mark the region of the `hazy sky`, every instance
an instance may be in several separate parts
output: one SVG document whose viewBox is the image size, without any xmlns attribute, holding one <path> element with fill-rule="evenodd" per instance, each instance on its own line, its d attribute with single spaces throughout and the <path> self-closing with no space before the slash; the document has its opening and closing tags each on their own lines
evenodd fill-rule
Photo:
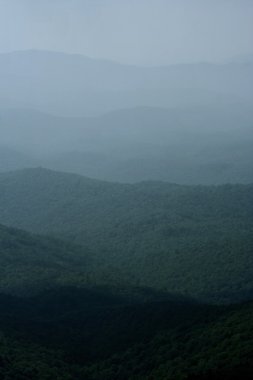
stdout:
<svg viewBox="0 0 253 380">
<path fill-rule="evenodd" d="M 232 56 L 239 54 L 245 54 L 253 52 L 253 0 L 0 0 L 0 52 L 34 48 L 79 53 L 94 57 L 100 57 L 128 63 L 151 65 L 181 62 L 226 60 Z"/>
</svg>

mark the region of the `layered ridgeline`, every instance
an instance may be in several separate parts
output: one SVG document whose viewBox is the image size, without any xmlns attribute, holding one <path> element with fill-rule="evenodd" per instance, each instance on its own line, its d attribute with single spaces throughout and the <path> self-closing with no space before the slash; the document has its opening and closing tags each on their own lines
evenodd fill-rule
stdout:
<svg viewBox="0 0 253 380">
<path fill-rule="evenodd" d="M 34 232 L 55 236 L 79 245 L 85 244 L 92 252 L 97 266 L 103 273 L 104 282 L 112 283 L 117 276 L 126 284 L 133 286 L 149 287 L 183 294 L 207 300 L 218 301 L 234 301 L 252 298 L 253 285 L 252 278 L 253 258 L 252 254 L 253 238 L 253 185 L 195 186 L 184 186 L 155 182 L 147 182 L 131 185 L 116 184 L 94 180 L 75 175 L 67 174 L 41 169 L 40 168 L 0 174 L 0 223 Z"/>
<path fill-rule="evenodd" d="M 230 306 L 210 306 L 198 303 L 186 295 L 211 301 L 230 302 L 251 299 L 253 294 L 252 271 L 253 185 L 187 186 L 154 182 L 145 182 L 133 185 L 127 185 L 105 182 L 43 169 L 28 169 L 0 174 L 0 222 L 11 226 L 26 228 L 29 232 L 0 225 L 0 378 L 15 380 L 27 379 L 46 380 L 144 380 L 148 379 L 167 380 L 235 380 L 252 378 L 253 338 L 253 302 Z"/>
<path fill-rule="evenodd" d="M 252 88 L 253 68 L 252 59 L 242 59 L 225 64 L 195 64 L 145 68 L 92 59 L 78 55 L 36 51 L 27 51 L 0 55 L 0 379 L 9 380 L 219 380 L 252 379 L 253 367 L 253 188 L 252 151 L 253 135 Z M 48 169 L 30 169 L 8 172 L 12 170 L 40 166 Z M 86 175 L 94 180 L 76 174 Z"/>
<path fill-rule="evenodd" d="M 253 116 L 252 107 L 242 104 L 174 108 L 169 109 L 145 107 L 115 111 L 98 117 L 88 118 L 74 118 L 58 117 L 31 110 L 0 109 L 0 134 L 1 138 L 0 157 L 0 171 L 39 166 L 80 174 L 99 179 L 126 182 L 134 182 L 144 180 L 160 180 L 184 184 L 204 184 L 249 183 L 253 181 L 252 155 L 253 135 Z"/>
<path fill-rule="evenodd" d="M 99 114 L 124 107 L 147 106 L 169 107 L 191 105 L 229 104 L 242 101 L 252 103 L 252 90 L 253 66 L 252 61 L 231 62 L 226 64 L 213 64 L 203 63 L 174 65 L 153 68 L 130 66 L 108 61 L 92 59 L 84 56 L 42 51 L 22 51 L 5 54 L 0 54 L 0 101 L 6 106 L 17 108 L 25 106 L 60 115 L 84 116 L 94 114 Z"/>
<path fill-rule="evenodd" d="M 252 161 L 253 129 L 252 94 L 253 62 L 248 60 L 223 64 L 206 64 L 174 65 L 166 67 L 146 68 L 123 65 L 112 62 L 91 59 L 82 56 L 40 51 L 26 51 L 0 55 L 0 171 L 39 166 L 75 173 L 103 180 L 126 182 L 133 182 L 152 179 L 185 184 L 253 183 Z"/>
<path fill-rule="evenodd" d="M 253 313 L 252 303 L 242 304 L 234 306 L 210 306 L 198 304 L 190 299 L 151 292 L 151 297 L 147 298 L 148 292 L 139 293 L 137 298 L 128 287 L 128 293 L 117 292 L 113 289 L 93 286 L 84 276 L 92 266 L 87 252 L 68 243 L 50 238 L 37 236 L 22 231 L 0 226 L 0 249 L 1 281 L 0 308 L 0 376 L 4 379 L 19 380 L 23 379 L 52 380 L 101 380 L 138 380 L 152 378 L 163 380 L 199 379 L 228 380 L 243 378 L 248 380 L 252 377 Z M 21 293 L 25 298 L 9 295 L 8 293 Z"/>
<path fill-rule="evenodd" d="M 40 380 L 80 380 L 84 378 L 89 380 L 146 379 L 151 376 L 160 380 L 202 379 L 229 380 L 243 378 L 249 380 L 252 374 L 253 312 L 252 303 L 223 307 L 200 305 L 186 298 L 155 293 L 150 297 L 139 292 L 138 297 L 132 296 L 131 287 L 125 294 L 101 287 L 96 287 L 89 282 L 87 286 L 85 274 L 91 267 L 91 263 L 80 247 L 75 248 L 70 244 L 1 226 L 0 235 L 1 288 L 0 299 L 0 376 L 4 379 L 18 380 L 30 378 Z M 9 295 L 8 293 L 21 293 L 25 298 Z"/>
</svg>

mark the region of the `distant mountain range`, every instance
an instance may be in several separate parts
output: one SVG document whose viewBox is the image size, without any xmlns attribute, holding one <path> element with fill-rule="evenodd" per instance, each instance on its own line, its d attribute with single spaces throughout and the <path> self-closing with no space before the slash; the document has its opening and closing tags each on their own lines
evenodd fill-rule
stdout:
<svg viewBox="0 0 253 380">
<path fill-rule="evenodd" d="M 251 56 L 235 57 L 226 64 L 200 63 L 147 68 L 127 65 L 70 54 L 31 50 L 0 55 L 0 380 L 21 380 L 251 380 L 253 371 L 253 102 L 253 61 Z"/>
<path fill-rule="evenodd" d="M 108 61 L 92 59 L 84 56 L 44 51 L 31 50 L 9 53 L 0 55 L 0 79 L 1 85 L 0 96 L 8 106 L 8 98 L 11 107 L 26 104 L 28 107 L 55 114 L 70 116 L 80 116 L 97 115 L 112 110 L 138 106 L 165 107 L 222 104 L 231 104 L 239 101 L 252 103 L 252 91 L 253 65 L 251 61 L 233 62 L 226 64 L 212 64 L 206 63 L 173 65 L 169 66 L 148 68 L 124 65 Z"/>
<path fill-rule="evenodd" d="M 0 158 L 0 171 L 39 166 L 76 173 L 104 180 L 127 182 L 134 182 L 152 179 L 187 184 L 249 183 L 253 181 L 252 155 L 253 135 L 253 113 L 251 107 L 237 104 L 233 106 L 209 106 L 167 109 L 144 107 L 114 111 L 99 117 L 87 118 L 74 118 L 58 117 L 32 110 L 22 109 L 0 109 L 0 133 L 1 137 Z"/>
<path fill-rule="evenodd" d="M 250 183 L 253 179 L 252 161 L 253 129 L 252 95 L 253 63 L 247 58 L 225 64 L 186 64 L 152 68 L 124 65 L 109 61 L 92 59 L 84 56 L 32 50 L 0 54 L 0 171 L 40 166 L 79 174 L 100 179 L 124 182 L 134 182 L 153 179 L 186 184 Z"/>
</svg>

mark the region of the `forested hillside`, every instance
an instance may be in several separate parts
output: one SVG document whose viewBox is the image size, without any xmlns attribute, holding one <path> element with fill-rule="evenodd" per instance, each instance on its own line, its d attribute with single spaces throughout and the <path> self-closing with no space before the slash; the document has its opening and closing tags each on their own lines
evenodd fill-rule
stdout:
<svg viewBox="0 0 253 380">
<path fill-rule="evenodd" d="M 204 380 L 238 380 L 243 373 L 243 379 L 251 380 L 253 351 L 252 302 L 233 306 L 210 306 L 198 303 L 192 299 L 178 295 L 146 289 L 119 286 L 116 282 L 110 286 L 96 286 L 96 281 L 102 278 L 99 265 L 92 265 L 93 259 L 87 249 L 51 238 L 35 235 L 0 225 L 0 238 L 1 289 L 0 298 L 0 378 L 11 380 L 77 380 L 81 379 L 96 380 L 144 380 L 148 379 L 169 380 L 195 379 Z M 113 269 L 109 265 L 107 275 Z"/>
<path fill-rule="evenodd" d="M 124 0 L 36 0 L 0 0 L 0 380 L 253 380 L 253 60 L 252 47 L 253 25 L 253 1 L 171 0 L 128 1 Z"/>
<path fill-rule="evenodd" d="M 160 380 L 205 379 L 225 380 L 239 379 L 241 373 L 246 380 L 251 379 L 252 367 L 253 326 L 252 303 L 231 307 L 219 307 L 200 305 L 181 300 L 141 303 L 133 303 L 97 290 L 89 291 L 70 288 L 58 288 L 60 289 L 42 293 L 35 297 L 23 299 L 15 297 L 0 296 L 1 309 L 0 313 L 1 333 L 0 346 L 0 374 L 3 379 L 19 380 L 23 379 L 50 380 L 77 380 L 82 379 L 95 380 L 137 380 L 156 379 Z"/>
<path fill-rule="evenodd" d="M 0 222 L 10 226 L 26 229 L 33 232 L 51 235 L 79 245 L 83 244 L 93 252 L 93 257 L 109 284 L 119 277 L 125 283 L 134 286 L 150 287 L 215 301 L 232 301 L 248 299 L 252 296 L 253 285 L 252 281 L 253 211 L 253 185 L 195 186 L 184 186 L 155 182 L 145 182 L 133 185 L 115 184 L 88 179 L 83 177 L 40 169 L 13 172 L 0 175 Z"/>
<path fill-rule="evenodd" d="M 91 256 L 88 250 L 83 247 L 78 247 L 74 246 L 69 243 L 50 238 L 37 236 L 18 230 L 13 229 L 0 225 L 0 292 L 27 295 L 41 291 L 42 289 L 54 287 L 60 284 L 64 285 L 69 284 L 73 284 L 77 285 L 79 281 L 84 283 L 87 282 L 87 275 L 92 269 L 92 263 Z"/>
</svg>

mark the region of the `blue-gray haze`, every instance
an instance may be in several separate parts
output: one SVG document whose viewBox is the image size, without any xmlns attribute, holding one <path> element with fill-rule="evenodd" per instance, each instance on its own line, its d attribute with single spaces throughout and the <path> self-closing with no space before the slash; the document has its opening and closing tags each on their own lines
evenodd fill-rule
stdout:
<svg viewBox="0 0 253 380">
<path fill-rule="evenodd" d="M 219 61 L 229 60 L 233 56 L 252 53 L 253 37 L 253 2 L 249 0 L 35 0 L 0 0 L 0 52 L 28 49 L 54 50 L 68 52 L 79 53 L 97 58 L 105 58 L 127 63 L 150 65 L 157 65 L 182 62 Z"/>
<path fill-rule="evenodd" d="M 0 0 L 0 171 L 9 170 L 38 165 L 107 180 L 130 182 L 145 180 L 162 180 L 181 183 L 248 183 L 253 181 L 253 127 L 253 57 L 252 53 L 253 23 L 253 1 L 249 0 L 48 0 Z"/>
</svg>

